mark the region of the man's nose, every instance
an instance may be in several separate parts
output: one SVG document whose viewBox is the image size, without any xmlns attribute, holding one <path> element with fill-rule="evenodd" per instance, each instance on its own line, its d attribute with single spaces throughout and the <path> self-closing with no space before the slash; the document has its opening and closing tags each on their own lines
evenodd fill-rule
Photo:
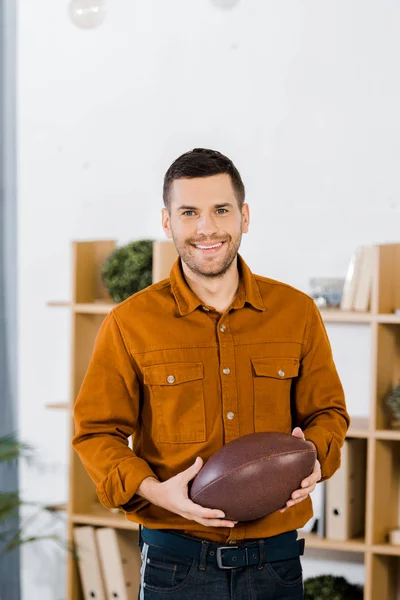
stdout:
<svg viewBox="0 0 400 600">
<path fill-rule="evenodd" d="M 197 233 L 206 236 L 210 236 L 214 234 L 218 231 L 218 227 L 216 221 L 212 215 L 201 215 L 197 222 Z"/>
</svg>

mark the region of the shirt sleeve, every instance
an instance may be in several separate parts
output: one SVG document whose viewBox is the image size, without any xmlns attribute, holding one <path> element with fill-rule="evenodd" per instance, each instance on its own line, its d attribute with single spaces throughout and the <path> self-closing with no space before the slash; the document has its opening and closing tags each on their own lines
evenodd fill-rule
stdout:
<svg viewBox="0 0 400 600">
<path fill-rule="evenodd" d="M 110 313 L 103 322 L 96 337 L 95 345 L 87 371 L 74 406 L 74 416 L 75 431 L 72 444 L 94 484 L 100 503 L 107 508 L 120 508 L 126 511 L 135 512 L 150 503 L 143 498 L 135 495 L 137 488 L 146 477 L 156 477 L 148 463 L 134 453 L 129 447 L 129 436 L 134 435 L 137 429 L 139 413 L 140 386 L 131 358 L 114 314 Z"/>
<path fill-rule="evenodd" d="M 317 449 L 317 456 L 321 466 L 322 477 L 320 482 L 330 478 L 339 467 L 341 459 L 341 451 L 350 422 L 350 418 L 347 412 L 343 388 L 336 369 L 328 336 L 320 312 L 312 299 L 310 316 L 308 322 L 304 352 L 301 362 L 299 376 L 294 383 L 293 405 L 295 417 L 295 426 L 299 426 L 304 432 L 305 438 L 313 442 Z"/>
</svg>

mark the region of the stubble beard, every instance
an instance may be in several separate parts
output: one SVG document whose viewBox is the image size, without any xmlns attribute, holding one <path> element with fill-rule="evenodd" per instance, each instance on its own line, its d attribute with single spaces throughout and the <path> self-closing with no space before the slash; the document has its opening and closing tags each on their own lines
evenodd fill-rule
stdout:
<svg viewBox="0 0 400 600">
<path fill-rule="evenodd" d="M 241 242 L 242 232 L 240 231 L 239 235 L 234 239 L 230 236 L 224 240 L 226 248 L 223 248 L 224 255 L 222 259 L 217 259 L 214 265 L 210 259 L 210 267 L 204 268 L 207 263 L 207 258 L 203 261 L 195 256 L 196 250 L 193 246 L 193 241 L 187 240 L 181 243 L 172 235 L 177 251 L 181 259 L 194 274 L 206 278 L 220 278 L 227 272 L 236 258 Z M 196 240 L 196 244 L 202 243 Z M 207 240 L 208 243 L 214 240 Z"/>
</svg>

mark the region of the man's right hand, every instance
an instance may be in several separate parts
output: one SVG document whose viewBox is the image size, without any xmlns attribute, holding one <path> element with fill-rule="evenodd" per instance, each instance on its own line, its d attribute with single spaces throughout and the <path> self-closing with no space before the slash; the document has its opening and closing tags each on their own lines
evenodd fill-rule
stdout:
<svg viewBox="0 0 400 600">
<path fill-rule="evenodd" d="M 153 477 L 149 477 L 143 480 L 136 492 L 139 496 L 143 497 L 155 505 L 205 526 L 218 527 L 233 527 L 238 521 L 225 520 L 223 511 L 215 509 L 205 508 L 193 502 L 188 496 L 188 484 L 196 475 L 200 470 L 203 464 L 201 457 L 197 457 L 195 462 L 187 469 L 170 478 L 164 482 L 160 482 Z"/>
</svg>

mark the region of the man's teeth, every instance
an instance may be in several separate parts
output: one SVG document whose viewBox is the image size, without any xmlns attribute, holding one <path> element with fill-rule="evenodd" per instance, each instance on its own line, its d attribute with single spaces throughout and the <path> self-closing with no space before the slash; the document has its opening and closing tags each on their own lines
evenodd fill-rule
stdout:
<svg viewBox="0 0 400 600">
<path fill-rule="evenodd" d="M 222 244 L 222 242 L 212 246 L 208 246 L 196 245 L 197 248 L 202 249 L 208 249 L 220 247 Z"/>
</svg>

